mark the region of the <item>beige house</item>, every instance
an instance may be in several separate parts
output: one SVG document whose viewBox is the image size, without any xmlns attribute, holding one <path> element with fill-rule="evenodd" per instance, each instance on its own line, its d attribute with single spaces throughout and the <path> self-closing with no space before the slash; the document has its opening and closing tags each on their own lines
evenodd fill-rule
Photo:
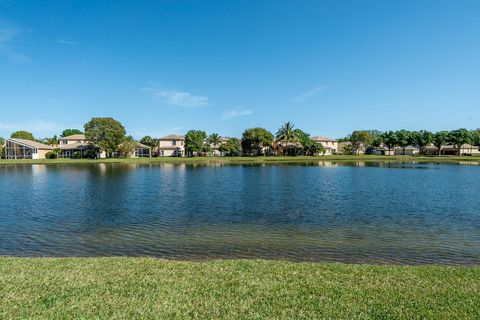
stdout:
<svg viewBox="0 0 480 320">
<path fill-rule="evenodd" d="M 40 143 L 35 141 L 23 139 L 10 138 L 5 140 L 4 155 L 5 159 L 45 159 L 48 152 L 53 152 L 54 147 Z"/>
<path fill-rule="evenodd" d="M 337 140 L 332 138 L 323 137 L 317 136 L 312 137 L 313 142 L 314 141 L 321 144 L 325 149 L 326 150 L 325 155 L 332 155 L 337 153 L 339 149 L 339 144 Z"/>
<path fill-rule="evenodd" d="M 220 146 L 227 143 L 230 139 L 229 137 L 222 137 L 224 136 L 220 137 L 220 143 L 216 145 L 212 144 L 210 144 L 210 146 L 212 150 L 210 154 L 208 155 L 213 156 L 225 156 L 225 152 L 223 152 L 219 150 Z M 205 142 L 206 144 L 208 139 L 208 137 Z"/>
<path fill-rule="evenodd" d="M 420 149 L 416 147 L 412 146 L 407 146 L 404 151 L 402 148 L 398 147 L 397 146 L 394 150 L 394 155 L 397 156 L 405 155 L 406 156 L 412 156 L 419 155 L 420 153 Z"/>
<path fill-rule="evenodd" d="M 59 142 L 60 146 L 70 144 L 87 144 L 87 141 L 84 134 L 76 134 L 74 135 L 67 136 L 65 137 L 61 137 L 59 138 Z"/>
<path fill-rule="evenodd" d="M 127 157 L 132 158 L 136 158 L 151 157 L 151 148 L 139 142 L 135 141 L 135 149 L 127 155 Z M 119 152 L 115 152 L 114 154 L 115 156 L 119 156 L 120 155 Z M 123 143 L 119 145 L 120 147 L 121 145 L 122 147 Z"/>
<path fill-rule="evenodd" d="M 185 136 L 172 134 L 158 139 L 158 147 L 157 151 L 159 156 L 180 157 L 185 156 Z"/>
<path fill-rule="evenodd" d="M 86 156 L 87 152 L 91 152 L 92 148 L 90 144 L 86 141 L 85 135 L 81 134 L 77 134 L 73 135 L 59 138 L 59 147 L 60 151 L 59 158 L 82 158 Z"/>
<path fill-rule="evenodd" d="M 465 155 L 480 156 L 480 152 L 479 147 L 474 146 L 469 144 L 463 144 L 460 150 L 460 155 Z M 440 155 L 444 155 L 446 156 L 450 155 L 454 156 L 458 155 L 458 148 L 452 145 L 445 145 L 441 147 L 440 151 Z M 438 155 L 438 148 L 434 146 L 428 146 L 426 147 L 425 148 L 425 154 L 434 155 Z"/>
</svg>

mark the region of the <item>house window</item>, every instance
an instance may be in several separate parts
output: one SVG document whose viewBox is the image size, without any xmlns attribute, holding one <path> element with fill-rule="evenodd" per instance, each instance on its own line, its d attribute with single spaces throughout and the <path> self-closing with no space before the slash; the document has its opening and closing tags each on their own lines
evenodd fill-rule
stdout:
<svg viewBox="0 0 480 320">
<path fill-rule="evenodd" d="M 172 142 L 172 146 L 176 146 L 176 140 L 173 140 Z"/>
</svg>

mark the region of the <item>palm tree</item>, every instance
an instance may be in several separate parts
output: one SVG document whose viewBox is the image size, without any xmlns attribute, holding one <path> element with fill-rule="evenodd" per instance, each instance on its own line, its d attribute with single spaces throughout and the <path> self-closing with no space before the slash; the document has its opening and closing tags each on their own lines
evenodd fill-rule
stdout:
<svg viewBox="0 0 480 320">
<path fill-rule="evenodd" d="M 291 145 L 297 146 L 299 143 L 299 139 L 298 132 L 294 130 L 294 124 L 289 121 L 280 127 L 276 134 L 276 143 L 277 143 L 284 147 Z"/>
<path fill-rule="evenodd" d="M 215 148 L 219 146 L 221 142 L 221 137 L 216 133 L 212 133 L 208 138 L 208 142 Z"/>
<path fill-rule="evenodd" d="M 211 148 L 211 149 L 215 150 L 219 150 L 218 149 L 221 143 L 221 139 L 220 135 L 216 133 L 212 133 L 207 139 L 208 144 L 210 144 Z"/>
</svg>

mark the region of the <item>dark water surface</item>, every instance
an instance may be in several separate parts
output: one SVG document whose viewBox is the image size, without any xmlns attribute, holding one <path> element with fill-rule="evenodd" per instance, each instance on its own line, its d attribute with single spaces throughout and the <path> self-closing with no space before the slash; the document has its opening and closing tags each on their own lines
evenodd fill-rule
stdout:
<svg viewBox="0 0 480 320">
<path fill-rule="evenodd" d="M 350 163 L 318 162 L 307 164 L 249 165 L 100 164 L 0 166 L 0 255 L 25 256 L 150 256 L 178 259 L 231 258 L 263 258 L 333 262 L 393 263 L 409 264 L 430 263 L 472 265 L 480 265 L 480 166 L 451 164 Z"/>
</svg>

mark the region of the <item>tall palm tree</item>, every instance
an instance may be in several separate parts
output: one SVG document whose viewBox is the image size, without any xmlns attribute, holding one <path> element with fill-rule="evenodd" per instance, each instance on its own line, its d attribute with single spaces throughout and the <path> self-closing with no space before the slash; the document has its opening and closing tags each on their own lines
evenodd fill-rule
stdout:
<svg viewBox="0 0 480 320">
<path fill-rule="evenodd" d="M 297 146 L 299 143 L 299 139 L 297 131 L 295 131 L 293 122 L 287 121 L 289 122 L 284 123 L 279 129 L 276 134 L 276 143 L 279 144 L 284 147 L 291 145 Z"/>
<path fill-rule="evenodd" d="M 221 143 L 221 139 L 220 135 L 216 133 L 212 133 L 208 138 L 208 143 L 213 147 L 211 148 L 215 149 L 219 147 Z"/>
</svg>

